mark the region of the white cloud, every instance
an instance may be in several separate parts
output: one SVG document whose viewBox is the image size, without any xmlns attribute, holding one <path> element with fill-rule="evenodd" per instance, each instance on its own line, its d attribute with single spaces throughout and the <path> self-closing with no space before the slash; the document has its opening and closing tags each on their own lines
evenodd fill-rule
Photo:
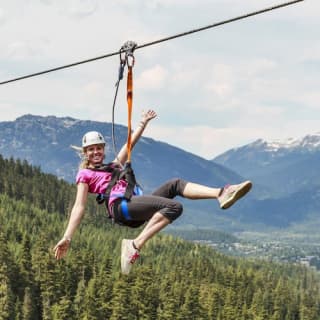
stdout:
<svg viewBox="0 0 320 320">
<path fill-rule="evenodd" d="M 235 147 L 235 138 L 237 142 L 236 146 L 252 142 L 252 131 L 254 131 L 259 137 L 262 132 L 259 128 L 244 128 L 240 127 L 224 128 L 216 128 L 205 126 L 179 127 L 179 128 L 155 125 L 151 123 L 152 128 L 148 128 L 148 132 L 150 131 L 155 139 L 163 140 L 165 136 L 165 141 L 169 141 L 175 136 L 175 141 L 174 145 L 185 150 L 202 156 L 207 159 L 211 159 L 221 153 L 231 148 Z"/>
<path fill-rule="evenodd" d="M 278 66 L 277 62 L 273 60 L 266 58 L 263 57 L 258 59 L 254 59 L 253 61 L 249 61 L 247 65 L 243 67 L 247 70 L 248 75 L 253 76 L 263 76 L 267 73 L 269 73 L 275 70 Z"/>
<path fill-rule="evenodd" d="M 167 70 L 163 68 L 163 67 L 159 65 L 155 65 L 155 66 L 149 69 L 142 72 L 139 76 L 136 81 L 136 84 L 138 88 L 142 88 L 145 90 L 158 90 L 164 87 L 168 74 Z"/>
<path fill-rule="evenodd" d="M 310 108 L 311 114 L 311 119 L 313 118 L 312 115 L 313 112 L 319 112 L 320 110 L 320 93 L 317 89 L 316 91 L 310 90 L 309 92 L 303 93 L 300 95 L 298 95 L 297 99 L 300 103 L 300 106 L 304 106 L 305 107 Z"/>
<path fill-rule="evenodd" d="M 6 15 L 4 10 L 0 7 L 0 26 L 4 24 L 6 21 Z"/>
<path fill-rule="evenodd" d="M 15 60 L 19 60 L 23 61 L 25 60 L 34 59 L 41 56 L 43 52 L 41 48 L 42 47 L 32 45 L 27 43 L 23 41 L 16 41 L 8 44 L 7 51 L 7 57 L 12 59 Z"/>
<path fill-rule="evenodd" d="M 212 66 L 209 81 L 205 86 L 208 91 L 216 96 L 219 100 L 228 99 L 233 92 L 234 88 L 234 83 L 235 79 L 234 72 L 232 66 L 224 64 L 216 64 Z"/>
<path fill-rule="evenodd" d="M 64 3 L 67 7 L 67 11 L 66 12 L 73 16 L 77 18 L 82 18 L 87 17 L 95 13 L 98 7 L 98 3 L 97 0 L 67 0 L 69 1 L 64 1 Z"/>
<path fill-rule="evenodd" d="M 94 97 L 97 94 L 101 94 L 104 88 L 104 85 L 100 82 L 94 81 L 96 82 L 91 82 L 86 84 L 84 87 L 84 92 L 89 95 Z"/>
<path fill-rule="evenodd" d="M 40 0 L 40 2 L 46 6 L 51 7 L 50 9 L 56 10 L 58 12 L 63 15 L 69 15 L 72 17 L 79 18 L 83 18 L 91 15 L 96 12 L 98 8 L 98 4 L 99 0 L 67 0 L 63 1 L 45 0 Z"/>
</svg>

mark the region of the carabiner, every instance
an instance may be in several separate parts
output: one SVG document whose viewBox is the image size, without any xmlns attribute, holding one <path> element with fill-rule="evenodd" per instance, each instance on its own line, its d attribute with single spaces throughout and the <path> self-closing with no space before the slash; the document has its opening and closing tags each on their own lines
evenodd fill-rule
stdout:
<svg viewBox="0 0 320 320">
<path fill-rule="evenodd" d="M 126 62 L 128 67 L 133 67 L 135 62 L 135 58 L 133 54 L 131 53 L 127 53 L 126 56 Z"/>
<path fill-rule="evenodd" d="M 128 41 L 127 40 L 121 48 L 121 52 L 123 51 L 127 53 L 128 54 L 133 54 L 134 51 L 137 46 L 137 43 L 133 42 L 135 41 Z"/>
<path fill-rule="evenodd" d="M 136 47 L 137 47 L 137 43 L 136 43 L 133 41 L 128 41 L 124 43 L 125 44 L 121 47 L 120 54 L 120 58 L 122 62 L 124 58 L 126 63 L 128 67 L 133 67 L 134 65 L 135 59 L 133 53 Z M 125 53 L 125 57 L 123 57 L 123 53 Z"/>
</svg>

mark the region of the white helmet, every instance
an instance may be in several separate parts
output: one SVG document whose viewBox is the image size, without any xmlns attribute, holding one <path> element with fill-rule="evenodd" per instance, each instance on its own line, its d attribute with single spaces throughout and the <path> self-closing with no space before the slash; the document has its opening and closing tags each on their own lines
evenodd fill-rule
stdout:
<svg viewBox="0 0 320 320">
<path fill-rule="evenodd" d="M 100 133 L 96 131 L 90 131 L 85 134 L 82 139 L 82 146 L 83 148 L 91 145 L 98 144 L 104 144 L 105 146 L 105 142 L 104 138 L 101 133 Z"/>
</svg>

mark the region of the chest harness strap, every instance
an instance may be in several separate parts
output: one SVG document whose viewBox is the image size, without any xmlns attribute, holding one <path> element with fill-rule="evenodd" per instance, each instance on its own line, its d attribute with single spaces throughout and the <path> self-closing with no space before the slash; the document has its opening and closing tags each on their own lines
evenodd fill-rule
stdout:
<svg viewBox="0 0 320 320">
<path fill-rule="evenodd" d="M 94 170 L 107 172 L 111 173 L 111 179 L 108 185 L 104 194 L 98 194 L 96 198 L 97 203 L 101 204 L 105 203 L 107 211 L 109 218 L 113 218 L 113 216 L 109 210 L 109 201 L 112 189 L 116 185 L 119 180 L 124 180 L 127 182 L 127 186 L 123 195 L 118 198 L 122 199 L 121 203 L 121 207 L 126 219 L 131 220 L 127 206 L 127 201 L 129 201 L 133 194 L 138 195 L 142 195 L 142 190 L 136 181 L 136 180 L 132 167 L 131 169 L 131 164 L 127 162 L 124 169 L 120 169 L 119 167 L 115 167 L 111 164 L 106 164 L 94 169 Z"/>
</svg>

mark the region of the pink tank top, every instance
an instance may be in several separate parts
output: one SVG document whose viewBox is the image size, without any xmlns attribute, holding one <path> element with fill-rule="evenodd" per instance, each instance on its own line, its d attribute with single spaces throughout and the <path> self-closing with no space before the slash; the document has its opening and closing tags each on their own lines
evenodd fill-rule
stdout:
<svg viewBox="0 0 320 320">
<path fill-rule="evenodd" d="M 80 169 L 76 177 L 76 183 L 85 183 L 88 185 L 90 193 L 100 194 L 104 194 L 109 183 L 111 179 L 111 173 L 102 171 L 87 169 Z M 113 203 L 117 199 L 123 196 L 125 192 L 127 186 L 127 182 L 123 180 L 119 180 L 114 186 L 111 191 L 108 205 L 110 210 Z"/>
</svg>

